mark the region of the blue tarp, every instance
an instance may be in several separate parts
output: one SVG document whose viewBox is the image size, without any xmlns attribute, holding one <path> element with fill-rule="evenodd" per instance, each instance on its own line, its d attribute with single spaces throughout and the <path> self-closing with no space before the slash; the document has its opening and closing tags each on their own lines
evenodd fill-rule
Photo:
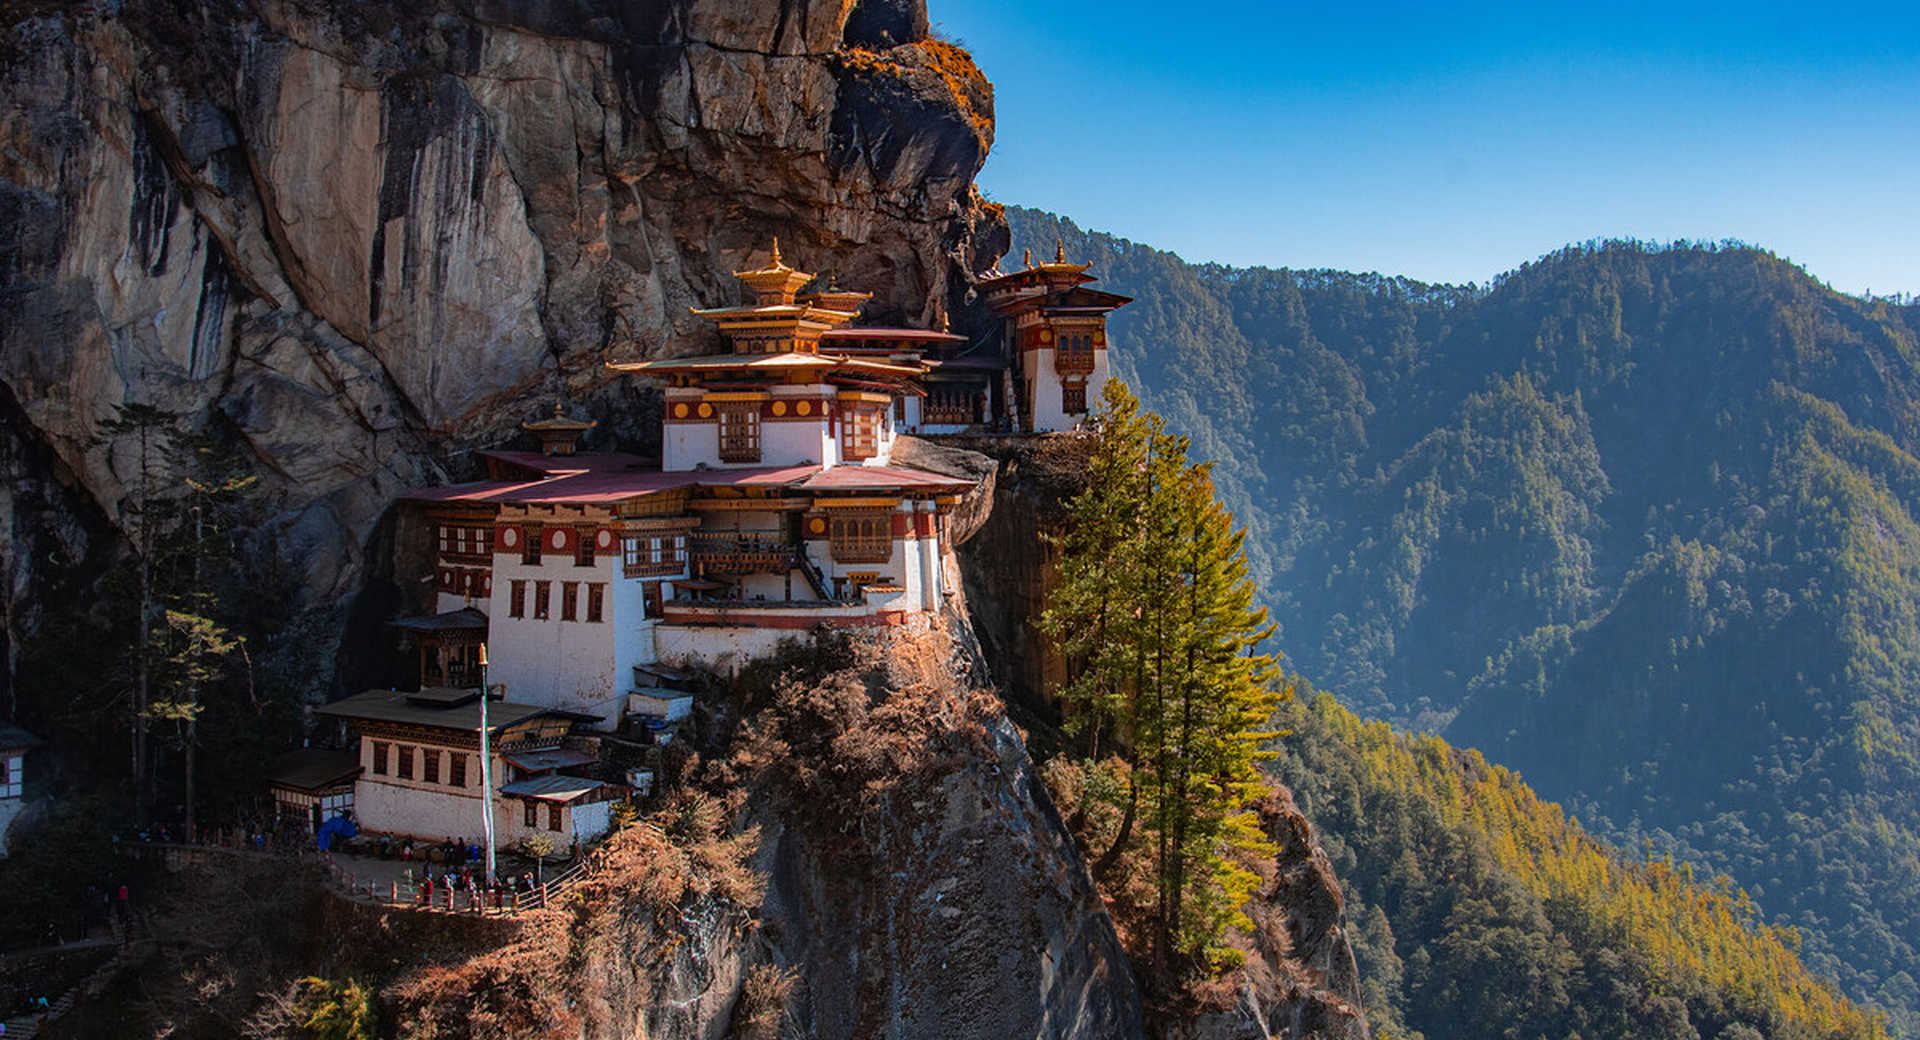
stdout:
<svg viewBox="0 0 1920 1040">
<path fill-rule="evenodd" d="M 357 836 L 357 827 L 351 816 L 343 813 L 323 823 L 316 833 L 316 847 L 321 851 L 328 851 L 335 840 Z"/>
</svg>

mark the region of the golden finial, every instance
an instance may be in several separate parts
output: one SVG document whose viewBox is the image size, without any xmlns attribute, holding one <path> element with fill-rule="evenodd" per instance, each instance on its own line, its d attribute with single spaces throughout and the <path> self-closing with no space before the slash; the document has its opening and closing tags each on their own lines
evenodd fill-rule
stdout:
<svg viewBox="0 0 1920 1040">
<path fill-rule="evenodd" d="M 950 317 L 943 307 L 941 314 L 941 331 L 944 333 L 950 333 L 951 329 L 950 322 Z"/>
<path fill-rule="evenodd" d="M 556 398 L 554 405 L 554 417 L 559 418 L 563 416 L 562 403 L 560 399 Z"/>
<path fill-rule="evenodd" d="M 1032 268 L 1031 249 L 1029 248 L 1023 251 L 1023 263 L 1026 268 Z"/>
<path fill-rule="evenodd" d="M 777 236 L 773 236 L 771 242 L 771 267 L 780 267 L 782 262 Z"/>
<path fill-rule="evenodd" d="M 1055 262 L 1063 264 L 1066 262 L 1064 251 L 1064 243 L 1063 238 L 1057 238 L 1056 242 L 1057 244 Z"/>
</svg>

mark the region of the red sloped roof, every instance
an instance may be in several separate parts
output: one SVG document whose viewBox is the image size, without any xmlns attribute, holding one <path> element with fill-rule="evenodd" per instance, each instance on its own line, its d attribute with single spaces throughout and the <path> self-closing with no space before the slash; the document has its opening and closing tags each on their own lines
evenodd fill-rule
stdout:
<svg viewBox="0 0 1920 1040">
<path fill-rule="evenodd" d="M 860 327 L 837 329 L 824 333 L 821 338 L 822 342 L 873 340 L 890 341 L 953 342 L 964 342 L 965 336 L 927 330 L 899 328 Z"/>
<path fill-rule="evenodd" d="M 411 501 L 537 504 L 581 503 L 604 504 L 667 490 L 698 486 L 796 486 L 821 470 L 818 465 L 665 472 L 654 470 L 589 470 L 567 473 L 542 480 L 527 482 L 486 481 L 409 491 L 405 497 Z"/>
<path fill-rule="evenodd" d="M 970 482 L 920 470 L 890 467 L 843 465 L 824 470 L 806 480 L 799 485 L 803 490 L 853 490 L 895 488 L 918 489 L 953 488 L 966 488 Z"/>
</svg>

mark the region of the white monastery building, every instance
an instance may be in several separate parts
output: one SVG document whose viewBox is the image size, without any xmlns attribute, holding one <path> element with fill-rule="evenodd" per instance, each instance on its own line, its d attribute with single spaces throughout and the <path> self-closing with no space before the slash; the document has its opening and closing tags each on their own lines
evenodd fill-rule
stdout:
<svg viewBox="0 0 1920 1040">
<path fill-rule="evenodd" d="M 408 493 L 435 531 L 436 613 L 394 622 L 418 646 L 422 694 L 369 692 L 324 708 L 362 734 L 352 804 L 366 829 L 439 838 L 458 831 L 448 820 L 478 820 L 477 729 L 483 643 L 488 686 L 505 691 L 488 716 L 507 749 L 540 746 L 553 756 L 502 761 L 523 815 L 496 819 L 500 838 L 532 827 L 580 840 L 604 827 L 606 784 L 566 773 L 588 764 L 557 752 L 568 729 L 631 730 L 637 721 L 659 728 L 685 712 L 690 697 L 661 678 L 690 665 L 730 671 L 813 625 L 868 627 L 925 625 L 946 601 L 949 570 L 948 516 L 972 481 L 893 464 L 892 451 L 902 433 L 1049 432 L 1075 428 L 1107 374 L 1105 315 L 1128 299 L 1087 289 L 1086 267 L 1057 260 L 1008 275 L 992 274 L 978 286 L 995 323 L 977 344 L 946 332 L 853 326 L 870 294 L 829 289 L 802 292 L 816 277 L 783 264 L 775 241 L 769 266 L 738 272 L 749 302 L 694 312 L 716 324 L 728 348 L 722 354 L 609 365 L 663 387 L 662 460 L 576 450 L 593 424 L 555 414 L 524 426 L 541 450 L 481 452 L 487 479 Z"/>
</svg>

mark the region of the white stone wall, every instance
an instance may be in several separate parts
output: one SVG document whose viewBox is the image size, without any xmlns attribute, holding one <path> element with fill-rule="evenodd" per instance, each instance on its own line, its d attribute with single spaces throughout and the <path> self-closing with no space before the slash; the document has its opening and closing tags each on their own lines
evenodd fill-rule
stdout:
<svg viewBox="0 0 1920 1040">
<path fill-rule="evenodd" d="M 1033 412 L 1033 432 L 1063 432 L 1073 430 L 1086 416 L 1067 413 L 1062 406 L 1062 382 L 1054 367 L 1055 350 L 1049 346 L 1024 354 L 1025 369 L 1023 373 Z M 1110 370 L 1106 348 L 1098 347 L 1093 350 L 1094 366 L 1086 381 L 1089 413 L 1098 407 L 1103 387 L 1109 378 Z"/>
<path fill-rule="evenodd" d="M 787 598 L 787 575 L 760 573 L 741 576 L 742 599 L 750 600 L 759 597 L 769 601 L 779 601 Z M 813 595 L 803 576 L 796 572 L 792 576 L 794 590 L 793 597 L 800 599 L 812 599 Z"/>
<path fill-rule="evenodd" d="M 639 582 L 623 578 L 618 549 L 597 554 L 593 566 L 577 566 L 572 555 L 545 553 L 540 564 L 526 565 L 519 553 L 496 553 L 488 642 L 488 684 L 506 684 L 506 700 L 598 715 L 605 726 L 617 725 L 632 663 L 648 661 L 651 650 L 643 627 L 635 623 L 641 615 Z M 607 585 L 601 622 L 587 622 L 589 581 Z M 576 620 L 564 621 L 563 582 L 580 582 Z M 526 581 L 525 617 L 510 616 L 512 581 Z M 550 582 L 549 617 L 536 619 L 536 584 Z M 631 604 L 632 614 L 624 620 L 618 608 Z"/>
<path fill-rule="evenodd" d="M 611 828 L 613 801 L 603 801 L 585 804 L 576 804 L 570 807 L 572 831 L 576 841 L 591 842 L 605 834 Z"/>
<path fill-rule="evenodd" d="M 665 579 L 628 579 L 621 576 L 609 586 L 607 601 L 607 624 L 613 628 L 614 654 L 612 674 L 613 690 L 623 692 L 631 687 L 634 665 L 652 663 L 656 660 L 653 631 L 658 619 L 646 619 L 643 586 L 646 580 L 662 581 L 661 594 L 663 602 L 668 596 L 671 588 Z"/>
<path fill-rule="evenodd" d="M 932 536 L 916 540 L 920 556 L 921 589 L 918 601 L 921 609 L 932 609 L 940 604 L 944 592 L 940 562 L 941 551 L 940 522 L 935 504 L 931 502 L 918 502 L 917 506 L 918 514 L 932 524 Z"/>
<path fill-rule="evenodd" d="M 525 822 L 526 799 L 514 797 L 496 798 L 495 811 L 495 839 L 497 848 L 506 849 L 516 845 L 528 836 L 543 835 L 553 840 L 555 853 L 570 853 L 576 841 L 592 841 L 610 828 L 612 802 L 561 804 L 561 828 L 558 832 L 548 828 L 549 802 L 535 800 L 537 809 L 535 826 L 528 827 Z"/>
<path fill-rule="evenodd" d="M 712 418 L 675 420 L 671 411 L 677 403 L 697 408 L 704 393 L 696 388 L 669 390 L 666 395 L 668 415 L 663 425 L 662 470 L 670 472 L 690 471 L 703 465 L 709 468 L 724 469 L 804 465 L 832 466 L 841 463 L 837 426 L 823 413 L 810 418 L 763 418 L 760 427 L 760 459 L 752 461 L 732 462 L 719 459 L 719 426 Z M 823 398 L 832 397 L 832 388 L 823 383 L 773 387 L 770 392 L 772 399 L 809 400 L 817 407 Z"/>
<path fill-rule="evenodd" d="M 482 833 L 481 801 L 478 777 L 469 776 L 472 785 L 466 789 L 434 788 L 408 784 L 393 777 L 362 777 L 356 781 L 354 796 L 355 814 L 360 826 L 368 830 L 439 840 L 449 836 L 466 836 L 470 841 Z"/>
<path fill-rule="evenodd" d="M 760 463 L 728 464 L 733 465 L 787 466 L 816 464 L 830 466 L 839 463 L 839 444 L 829 431 L 829 423 L 824 417 L 816 420 L 793 420 L 763 421 L 761 425 L 761 459 Z"/>
<path fill-rule="evenodd" d="M 463 832 L 445 830 L 452 822 L 467 821 L 466 831 L 477 834 L 481 828 L 479 755 L 476 750 L 379 738 L 361 738 L 358 754 L 362 772 L 355 782 L 353 806 L 360 825 L 366 829 L 440 839 Z M 435 784 L 426 782 L 422 752 L 438 752 L 441 757 Z M 398 776 L 398 756 L 400 747 L 413 748 L 414 759 L 411 779 Z M 388 746 L 386 774 L 374 774 L 373 747 L 376 740 Z M 451 786 L 452 756 L 461 756 L 466 759 L 465 787 Z M 504 759 L 496 753 L 491 755 L 496 787 L 506 768 Z"/>
<path fill-rule="evenodd" d="M 662 469 L 667 472 L 690 471 L 702 465 L 717 468 L 723 466 L 718 457 L 718 426 L 711 421 L 695 422 L 679 422 L 668 420 L 663 425 Z"/>
<path fill-rule="evenodd" d="M 724 674 L 734 674 L 749 661 L 770 655 L 783 639 L 805 638 L 805 630 L 743 627 L 659 625 L 654 631 L 659 660 L 679 666 L 704 665 Z"/>
<path fill-rule="evenodd" d="M 471 599 L 459 594 L 440 592 L 436 594 L 434 613 L 448 613 L 471 606 L 485 613 L 490 611 L 490 599 Z"/>
<path fill-rule="evenodd" d="M 440 841 L 447 837 L 465 838 L 468 843 L 479 843 L 483 837 L 481 780 L 477 752 L 422 744 L 405 745 L 415 748 L 414 777 L 406 780 L 397 776 L 397 749 L 403 742 L 382 740 L 389 744 L 387 775 L 372 774 L 372 739 L 362 738 L 360 752 L 363 773 L 355 783 L 353 808 L 359 825 L 366 830 Z M 562 831 L 547 830 L 547 803 L 541 802 L 536 826 L 528 829 L 523 821 L 525 800 L 501 795 L 498 789 L 507 782 L 508 767 L 502 755 L 489 755 L 493 765 L 495 842 L 504 849 L 529 834 L 545 834 L 554 839 L 557 850 L 566 850 L 578 834 L 590 840 L 607 830 L 612 805 L 562 807 Z M 440 783 L 426 784 L 420 755 L 422 748 L 441 752 Z M 467 757 L 466 787 L 456 788 L 447 784 L 452 753 Z"/>
<path fill-rule="evenodd" d="M 891 451 L 901 431 L 893 416 L 893 408 L 889 405 L 883 410 L 881 424 L 875 455 L 860 464 L 869 466 L 886 466 L 891 464 Z M 917 397 L 909 400 L 918 401 Z"/>
</svg>

